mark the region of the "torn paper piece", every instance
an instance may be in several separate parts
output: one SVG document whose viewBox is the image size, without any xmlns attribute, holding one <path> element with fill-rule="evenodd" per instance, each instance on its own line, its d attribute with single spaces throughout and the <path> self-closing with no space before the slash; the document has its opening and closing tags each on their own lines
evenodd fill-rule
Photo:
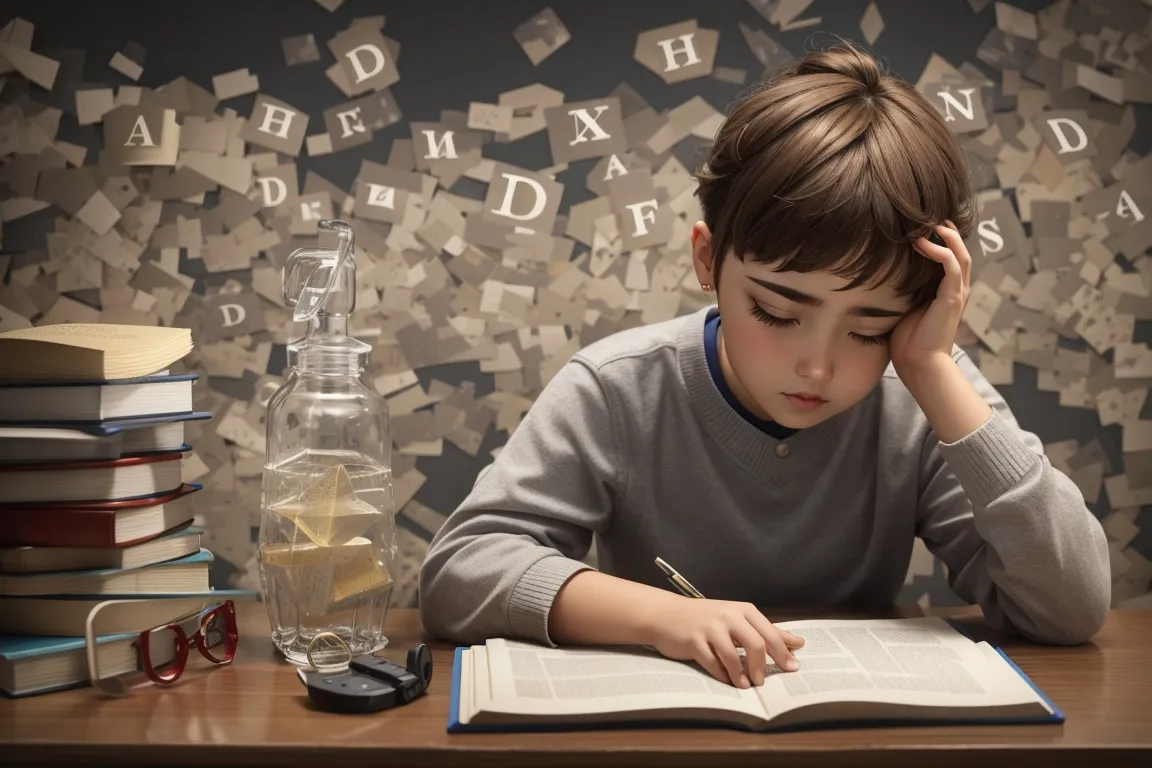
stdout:
<svg viewBox="0 0 1152 768">
<path fill-rule="evenodd" d="M 553 9 L 548 7 L 514 29 L 513 37 L 535 67 L 571 40 L 571 35 Z"/>
<path fill-rule="evenodd" d="M 250 74 L 247 67 L 229 72 L 216 75 L 212 78 L 213 86 L 216 97 L 222 101 L 253 93 L 259 91 L 259 79 L 254 75 Z"/>
</svg>

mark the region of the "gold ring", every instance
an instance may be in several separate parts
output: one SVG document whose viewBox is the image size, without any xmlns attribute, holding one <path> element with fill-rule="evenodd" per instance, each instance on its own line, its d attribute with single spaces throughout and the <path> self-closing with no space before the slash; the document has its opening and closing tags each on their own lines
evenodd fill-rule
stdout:
<svg viewBox="0 0 1152 768">
<path fill-rule="evenodd" d="M 315 670 L 322 673 L 338 672 L 346 670 L 352 658 L 352 653 L 350 647 L 338 634 L 330 632 L 323 632 L 316 635 L 309 644 L 307 650 L 307 660 L 310 666 Z M 334 640 L 343 650 L 346 658 L 339 662 L 324 664 L 318 664 L 314 659 L 314 652 L 318 642 L 322 640 Z"/>
</svg>

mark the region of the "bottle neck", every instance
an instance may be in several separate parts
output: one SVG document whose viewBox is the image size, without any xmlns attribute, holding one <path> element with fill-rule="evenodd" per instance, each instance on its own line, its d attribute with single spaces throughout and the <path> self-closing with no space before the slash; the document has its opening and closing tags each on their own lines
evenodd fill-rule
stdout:
<svg viewBox="0 0 1152 768">
<path fill-rule="evenodd" d="M 359 376 L 365 368 L 366 356 L 371 349 L 369 345 L 348 336 L 348 315 L 318 314 L 315 319 L 315 326 L 299 344 L 296 353 L 299 372 L 303 375 L 336 376 Z"/>
<path fill-rule="evenodd" d="M 316 318 L 316 326 L 313 332 L 314 335 L 323 336 L 348 336 L 348 315 L 331 315 L 319 313 Z"/>
</svg>

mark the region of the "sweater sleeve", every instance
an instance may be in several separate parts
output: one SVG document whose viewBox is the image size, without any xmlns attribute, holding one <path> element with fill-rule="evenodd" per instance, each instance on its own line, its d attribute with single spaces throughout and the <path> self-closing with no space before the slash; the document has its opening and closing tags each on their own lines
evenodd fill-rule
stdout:
<svg viewBox="0 0 1152 768">
<path fill-rule="evenodd" d="M 957 347 L 956 363 L 994 412 L 982 426 L 954 443 L 941 443 L 931 429 L 922 450 L 918 535 L 947 568 L 949 585 L 960 597 L 981 607 L 987 620 L 994 626 L 1014 630 L 1032 641 L 1054 644 L 1075 644 L 1087 641 L 1102 627 L 1111 604 L 1111 575 L 1106 535 L 1075 484 L 1047 460 L 1040 437 L 1021 428 L 1000 393 L 986 380 L 969 356 Z"/>
<path fill-rule="evenodd" d="M 598 379 L 586 365 L 574 357 L 548 382 L 493 463 L 480 472 L 470 493 L 434 536 L 419 575 L 419 603 L 424 629 L 437 637 L 463 644 L 481 643 L 492 637 L 514 637 L 554 645 L 548 633 L 548 617 L 555 595 L 571 576 L 590 567 L 580 560 L 590 551 L 593 535 L 608 526 L 621 475 L 626 465 L 618 449 L 610 409 Z"/>
</svg>

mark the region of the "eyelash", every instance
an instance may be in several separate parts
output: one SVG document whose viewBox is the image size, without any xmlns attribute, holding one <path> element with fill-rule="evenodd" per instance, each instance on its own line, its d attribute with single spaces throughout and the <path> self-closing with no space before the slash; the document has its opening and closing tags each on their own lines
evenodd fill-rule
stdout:
<svg viewBox="0 0 1152 768">
<path fill-rule="evenodd" d="M 767 312 L 756 304 L 752 304 L 751 313 L 758 321 L 773 327 L 786 328 L 793 327 L 798 324 L 797 320 L 778 317 Z M 848 335 L 859 343 L 868 346 L 887 344 L 891 335 L 891 331 L 877 336 L 869 336 L 852 333 Z"/>
</svg>

